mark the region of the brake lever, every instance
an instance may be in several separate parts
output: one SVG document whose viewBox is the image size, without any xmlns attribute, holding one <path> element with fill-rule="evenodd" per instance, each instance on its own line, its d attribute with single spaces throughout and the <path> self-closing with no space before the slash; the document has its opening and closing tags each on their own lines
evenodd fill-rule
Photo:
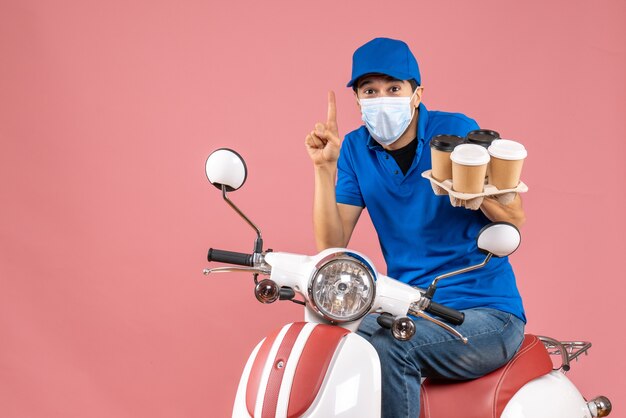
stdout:
<svg viewBox="0 0 626 418">
<path fill-rule="evenodd" d="M 203 274 L 207 276 L 212 273 L 218 273 L 241 272 L 249 272 L 259 274 L 263 274 L 268 275 L 272 272 L 270 270 L 259 267 L 217 267 L 210 269 L 204 269 Z"/>
<path fill-rule="evenodd" d="M 427 320 L 443 328 L 447 331 L 456 336 L 465 344 L 468 344 L 468 339 L 459 332 L 447 324 L 428 315 L 424 311 L 420 309 L 416 309 L 410 308 L 408 312 L 411 315 L 417 316 Z"/>
</svg>

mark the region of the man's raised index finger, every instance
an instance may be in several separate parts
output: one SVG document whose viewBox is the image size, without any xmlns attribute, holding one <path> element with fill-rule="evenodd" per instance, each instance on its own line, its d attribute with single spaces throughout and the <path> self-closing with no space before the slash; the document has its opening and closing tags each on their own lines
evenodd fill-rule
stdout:
<svg viewBox="0 0 626 418">
<path fill-rule="evenodd" d="M 329 91 L 328 94 L 328 109 L 327 122 L 336 124 L 336 104 L 334 91 Z"/>
</svg>

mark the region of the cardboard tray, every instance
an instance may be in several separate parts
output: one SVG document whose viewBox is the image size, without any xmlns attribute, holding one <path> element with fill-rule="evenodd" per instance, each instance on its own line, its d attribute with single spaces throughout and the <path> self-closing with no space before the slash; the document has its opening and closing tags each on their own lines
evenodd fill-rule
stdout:
<svg viewBox="0 0 626 418">
<path fill-rule="evenodd" d="M 484 192 L 475 194 L 455 192 L 452 188 L 452 180 L 448 179 L 441 182 L 433 178 L 431 174 L 431 170 L 427 170 L 420 175 L 429 180 L 434 193 L 437 195 L 449 195 L 451 204 L 456 207 L 462 207 L 473 210 L 478 210 L 485 197 L 490 197 L 495 198 L 500 204 L 507 205 L 515 198 L 516 193 L 524 193 L 528 191 L 528 187 L 521 180 L 516 188 L 499 190 L 493 184 L 485 183 Z"/>
</svg>

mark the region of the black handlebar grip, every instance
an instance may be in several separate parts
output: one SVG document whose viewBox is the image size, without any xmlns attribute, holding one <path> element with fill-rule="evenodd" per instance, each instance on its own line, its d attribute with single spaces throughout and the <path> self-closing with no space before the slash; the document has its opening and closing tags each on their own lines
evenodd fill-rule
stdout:
<svg viewBox="0 0 626 418">
<path fill-rule="evenodd" d="M 214 261 L 245 266 L 253 267 L 253 254 L 240 253 L 210 248 L 207 257 L 208 261 Z"/>
<path fill-rule="evenodd" d="M 431 302 L 428 308 L 425 309 L 425 311 L 437 316 L 454 325 L 461 325 L 464 321 L 464 313 L 459 311 L 434 302 Z"/>
</svg>

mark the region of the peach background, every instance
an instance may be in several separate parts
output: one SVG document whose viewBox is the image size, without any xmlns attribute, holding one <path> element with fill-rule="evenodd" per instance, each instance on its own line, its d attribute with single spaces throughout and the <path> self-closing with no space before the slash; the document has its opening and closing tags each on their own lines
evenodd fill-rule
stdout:
<svg viewBox="0 0 626 418">
<path fill-rule="evenodd" d="M 626 2 L 620 1 L 400 1 L 391 6 L 371 1 L 186 1 L 0 0 L 0 416 L 4 418 L 45 417 L 228 417 L 239 375 L 250 350 L 265 333 L 286 321 L 299 320 L 302 311 L 293 304 L 259 305 L 252 295 L 251 279 L 246 274 L 205 278 L 201 274 L 208 246 L 249 252 L 254 234 L 222 201 L 203 175 L 204 158 L 216 147 L 231 146 L 244 154 L 250 171 L 248 185 L 232 197 L 262 228 L 267 245 L 280 251 L 315 253 L 311 227 L 312 169 L 302 141 L 315 122 L 325 117 L 327 89 L 337 90 L 340 130 L 345 133 L 360 123 L 347 82 L 353 49 L 373 37 L 383 35 L 407 40 L 419 60 L 426 88 L 424 102 L 432 109 L 465 112 L 485 126 L 524 143 L 530 152 L 523 178 L 531 188 L 524 201 L 528 216 L 521 249 L 513 258 L 529 319 L 529 331 L 564 339 L 586 339 L 595 343 L 588 358 L 575 365 L 570 375 L 586 395 L 606 394 L 614 401 L 614 417 L 624 416 L 626 369 L 623 332 L 625 159 Z M 367 253 L 384 269 L 372 227 L 363 218 L 351 246 Z"/>
</svg>

